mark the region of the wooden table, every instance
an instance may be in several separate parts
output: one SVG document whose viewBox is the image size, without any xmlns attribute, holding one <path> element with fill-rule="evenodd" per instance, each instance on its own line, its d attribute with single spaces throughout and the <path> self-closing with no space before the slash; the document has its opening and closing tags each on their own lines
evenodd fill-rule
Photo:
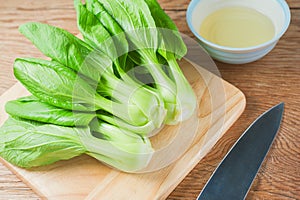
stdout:
<svg viewBox="0 0 300 200">
<path fill-rule="evenodd" d="M 246 65 L 233 65 L 216 62 L 223 78 L 242 90 L 246 96 L 247 100 L 246 110 L 230 130 L 230 134 L 225 134 L 210 153 L 200 162 L 170 195 L 168 199 L 188 200 L 195 199 L 215 168 L 232 145 L 252 121 L 260 114 L 272 106 L 280 102 L 285 102 L 285 112 L 282 126 L 276 139 L 246 199 L 278 199 L 282 200 L 295 199 L 300 199 L 300 124 L 299 120 L 300 114 L 300 0 L 288 0 L 291 9 L 292 19 L 289 29 L 279 42 L 274 50 L 261 60 Z M 77 33 L 75 13 L 72 0 L 54 0 L 50 1 L 42 0 L 37 1 L 31 0 L 24 1 L 18 0 L 0 0 L 0 31 L 1 35 L 0 42 L 0 95 L 17 82 L 13 75 L 12 70 L 14 59 L 18 57 L 35 56 L 43 56 L 27 40 L 18 33 L 18 26 L 29 21 L 38 21 L 65 28 L 72 33 Z M 40 199 L 35 193 L 4 166 L 0 163 L 0 199 Z M 159 0 L 160 4 L 177 24 L 181 32 L 192 37 L 185 20 L 185 15 L 189 0 Z"/>
</svg>

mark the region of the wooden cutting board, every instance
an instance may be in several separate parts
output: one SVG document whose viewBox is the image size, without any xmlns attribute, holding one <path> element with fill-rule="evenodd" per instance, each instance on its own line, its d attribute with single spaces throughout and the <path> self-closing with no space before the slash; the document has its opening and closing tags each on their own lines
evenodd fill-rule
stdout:
<svg viewBox="0 0 300 200">
<path fill-rule="evenodd" d="M 51 165 L 28 170 L 22 169 L 14 166 L 1 159 L 0 160 L 20 178 L 32 188 L 37 193 L 43 198 L 52 200 L 81 199 L 122 200 L 142 200 L 165 199 L 193 168 L 209 151 L 238 118 L 244 110 L 246 102 L 243 93 L 235 87 L 215 75 L 200 67 L 194 65 L 186 61 L 182 61 L 180 64 L 185 75 L 191 84 L 198 98 L 198 109 L 195 118 L 180 125 L 186 131 L 187 135 L 192 131 L 196 130 L 191 144 L 181 157 L 167 167 L 154 172 L 134 174 L 125 173 L 109 168 L 93 158 L 84 155 L 67 161 L 61 161 Z M 7 101 L 29 94 L 21 85 L 19 82 L 0 97 L 0 126 L 7 119 L 7 115 L 4 110 L 4 106 Z M 175 131 L 178 126 L 167 126 L 162 130 L 166 135 Z M 163 135 L 155 138 L 167 142 Z M 169 152 L 170 157 L 175 154 Z"/>
</svg>

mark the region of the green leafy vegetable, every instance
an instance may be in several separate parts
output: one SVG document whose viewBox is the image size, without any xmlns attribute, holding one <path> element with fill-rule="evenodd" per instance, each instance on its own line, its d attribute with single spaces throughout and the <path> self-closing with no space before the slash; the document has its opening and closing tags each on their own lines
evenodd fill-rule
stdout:
<svg viewBox="0 0 300 200">
<path fill-rule="evenodd" d="M 96 117 L 95 113 L 85 112 L 79 112 L 68 110 L 53 106 L 33 96 L 29 96 L 27 97 L 23 97 L 16 100 L 11 101 L 7 102 L 5 106 L 6 112 L 12 116 L 30 120 L 34 120 L 40 122 L 49 123 L 64 126 L 88 126 L 91 121 Z"/>
<path fill-rule="evenodd" d="M 176 61 L 176 57 L 180 58 L 185 54 L 186 48 L 180 36 L 174 23 L 171 22 L 170 18 L 167 18 L 164 12 L 156 1 L 139 1 L 125 0 L 115 0 L 113 1 L 103 0 L 98 1 L 104 9 L 103 12 L 108 12 L 116 21 L 124 31 L 128 39 L 130 44 L 134 45 L 133 49 L 138 53 L 138 59 L 136 53 L 134 57 L 130 57 L 139 65 L 143 65 L 153 77 L 155 86 L 164 100 L 165 106 L 168 111 L 166 119 L 166 123 L 171 124 L 175 124 L 188 118 L 193 114 L 196 106 L 196 99 L 192 89 L 182 73 Z M 171 75 L 166 74 L 156 53 L 158 51 L 166 59 L 168 64 L 168 71 Z M 167 26 L 167 31 L 162 29 L 163 26 Z M 180 45 L 175 47 L 174 42 Z"/>
<path fill-rule="evenodd" d="M 7 102 L 5 108 L 10 117 L 0 129 L 0 155 L 8 161 L 18 166 L 28 168 L 50 164 L 60 160 L 66 160 L 82 154 L 87 154 L 111 166 L 126 172 L 134 172 L 147 168 L 154 152 L 149 137 L 165 124 L 176 124 L 190 117 L 196 108 L 196 99 L 192 89 L 176 61 L 186 55 L 187 49 L 176 26 L 155 0 L 86 0 L 85 4 L 78 0 L 74 0 L 74 4 L 77 14 L 77 24 L 83 40 L 63 29 L 45 24 L 32 22 L 20 26 L 19 30 L 26 37 L 45 55 L 51 59 L 47 60 L 35 58 L 17 58 L 14 64 L 14 75 L 27 89 L 33 95 Z"/>
<path fill-rule="evenodd" d="M 94 89 L 76 74 L 73 70 L 69 69 L 57 62 L 31 58 L 22 59 L 18 58 L 14 64 L 14 73 L 16 78 L 35 96 L 51 105 L 66 109 L 80 111 L 94 111 L 98 109 L 103 109 L 110 110 L 112 105 L 110 101 L 95 93 Z"/>
<path fill-rule="evenodd" d="M 126 65 L 127 54 L 129 51 L 129 46 L 127 41 L 126 36 L 123 30 L 110 14 L 109 14 L 97 0 L 87 0 L 86 3 L 86 7 L 89 11 L 95 15 L 100 22 L 106 29 L 110 34 L 113 40 L 118 53 L 121 66 L 126 67 L 125 65 Z M 79 5 L 81 5 L 81 1 L 75 0 L 75 7 Z M 82 16 L 77 16 L 80 17 Z"/>
<path fill-rule="evenodd" d="M 152 149 L 150 140 L 146 137 L 140 137 L 119 127 L 116 127 L 107 123 L 104 123 L 100 121 L 94 121 L 94 123 L 90 126 L 94 136 L 100 139 L 92 139 L 91 136 L 86 134 L 81 137 L 82 142 L 88 151 L 87 154 L 100 160 L 110 165 L 127 172 L 132 172 L 140 170 L 145 168 L 149 163 L 155 150 Z M 104 138 L 107 140 L 100 140 Z"/>
<path fill-rule="evenodd" d="M 187 53 L 187 49 L 174 22 L 170 18 L 162 9 L 156 0 L 144 0 L 148 5 L 152 15 L 157 27 L 161 38 L 160 45 L 158 52 L 165 58 L 169 66 L 167 71 L 172 75 L 170 75 L 176 83 L 177 101 L 181 106 L 182 113 L 181 111 L 180 115 L 179 120 L 183 120 L 188 119 L 196 108 L 196 98 L 193 91 L 188 82 L 182 73 L 180 68 L 175 60 L 181 58 Z"/>
<path fill-rule="evenodd" d="M 145 0 L 150 10 L 152 16 L 155 22 L 158 31 L 160 35 L 159 37 L 160 41 L 159 40 L 160 44 L 158 52 L 164 56 L 162 57 L 167 57 L 166 53 L 169 52 L 170 54 L 174 54 L 177 59 L 181 58 L 187 53 L 187 49 L 175 24 L 167 14 L 165 13 L 156 0 Z"/>
<path fill-rule="evenodd" d="M 77 136 L 88 130 L 87 128 L 83 129 L 76 128 L 62 127 L 54 125 L 45 125 L 43 124 L 19 119 L 9 118 L 1 128 L 0 131 L 0 155 L 8 161 L 18 166 L 27 168 L 45 165 L 61 160 L 66 160 L 84 153 L 85 149 L 82 147 L 80 138 Z"/>
<path fill-rule="evenodd" d="M 156 127 L 161 125 L 155 123 L 146 117 L 152 118 L 160 124 L 163 120 L 161 112 L 162 111 L 161 107 L 156 107 L 157 103 L 156 98 L 152 98 L 151 93 L 146 93 L 138 88 L 136 88 L 132 96 L 128 96 L 128 92 L 132 92 L 123 85 L 119 85 L 122 89 L 120 92 L 116 92 L 114 96 L 120 102 L 115 102 L 105 98 L 96 93 L 94 89 L 82 79 L 73 71 L 54 61 L 49 61 L 38 59 L 17 59 L 14 66 L 15 77 L 34 95 L 53 106 L 65 109 L 79 111 L 89 111 L 104 110 L 125 121 L 134 125 L 139 125 L 143 126 L 148 123 L 153 124 L 152 129 L 147 131 L 150 132 Z M 143 102 L 143 107 L 136 106 L 135 102 Z M 110 85 L 114 80 L 110 80 Z M 118 86 L 118 82 L 114 84 Z M 39 84 L 39 88 L 35 86 Z"/>
<path fill-rule="evenodd" d="M 111 60 L 115 62 L 115 64 L 119 66 L 119 64 L 117 58 L 118 58 L 117 51 L 115 48 L 114 43 L 109 33 L 105 28 L 94 15 L 87 10 L 84 5 L 78 5 L 77 8 L 78 23 L 78 27 L 84 38 L 86 42 L 87 42 L 97 49 L 111 58 Z"/>
<path fill-rule="evenodd" d="M 34 22 L 30 22 L 22 25 L 19 28 L 20 32 L 25 36 L 44 54 L 54 60 L 72 69 L 76 72 L 78 72 L 93 80 L 98 81 L 104 71 L 108 70 L 112 63 L 111 59 L 106 56 L 102 54 L 98 54 L 97 65 L 89 65 L 85 64 L 87 57 L 91 56 L 93 52 L 93 48 L 88 45 L 84 42 L 70 33 L 60 28 L 51 26 L 46 24 Z"/>
<path fill-rule="evenodd" d="M 60 66 L 59 68 L 65 69 L 65 74 L 67 78 L 63 78 L 61 74 L 56 73 L 53 78 L 47 77 L 57 87 L 67 89 L 64 93 L 62 98 L 61 93 L 49 104 L 67 109 L 79 110 L 81 111 L 102 109 L 112 114 L 133 125 L 143 126 L 150 122 L 152 129 L 147 131 L 150 132 L 155 128 L 159 128 L 164 120 L 165 111 L 161 97 L 139 84 L 128 78 L 124 81 L 116 76 L 112 67 L 112 61 L 105 55 L 98 51 L 92 51 L 86 56 L 84 62 L 81 54 L 78 60 L 72 57 L 72 61 L 68 62 L 69 57 L 57 56 L 58 53 L 52 53 L 62 51 L 59 49 L 51 50 L 51 46 L 42 48 L 44 52 L 52 52 L 47 55 L 53 59 L 63 64 L 81 64 L 81 69 L 78 67 L 72 67 L 73 70 L 79 69 L 79 74 L 83 74 L 89 77 L 94 76 L 93 80 L 99 80 L 97 90 L 99 94 L 95 93 L 95 89 L 87 85 L 83 79 L 66 67 Z M 42 93 L 48 89 L 45 95 L 49 94 L 51 99 L 56 93 L 50 83 L 41 84 L 41 88 L 34 88 L 33 85 L 39 83 L 35 81 L 34 84 L 27 83 L 28 76 L 32 77 L 33 82 L 39 76 L 43 76 L 39 80 L 45 79 L 49 72 L 44 76 L 44 67 L 38 67 L 30 65 L 26 67 L 34 68 L 35 72 L 32 70 L 27 70 L 27 74 L 23 73 L 24 69 L 19 70 L 20 73 L 15 73 L 16 77 L 24 84 L 30 92 L 42 99 L 48 101 L 37 95 Z M 59 38 L 56 42 L 62 45 L 73 46 L 66 42 L 71 36 L 66 37 L 65 31 L 60 32 L 60 29 L 44 24 L 35 24 L 31 23 L 23 26 L 27 30 L 26 35 L 31 35 L 34 30 L 32 27 L 42 27 L 34 34 L 41 35 L 37 38 L 42 38 L 43 32 L 51 33 Z M 77 41 L 77 48 L 83 48 L 87 45 L 80 45 Z M 66 102 L 64 106 L 52 104 L 54 102 L 59 104 Z M 98 72 L 92 72 L 93 76 L 88 74 L 95 69 Z M 34 94 L 34 89 L 43 90 L 35 92 L 39 94 Z M 110 60 L 104 62 L 110 65 L 103 65 L 103 60 Z M 103 97 L 109 97 L 114 101 L 110 101 Z M 18 67 L 17 61 L 14 68 Z M 25 75 L 24 81 L 20 80 Z M 70 54 L 73 50 L 68 49 Z M 85 108 L 80 108 L 84 104 Z M 66 81 L 60 81 L 62 78 Z M 60 82 L 62 87 L 58 86 Z M 36 40 L 36 37 L 31 39 Z M 70 105 L 71 100 L 73 101 Z"/>
<path fill-rule="evenodd" d="M 44 124 L 20 119 L 9 118 L 0 129 L 0 153 L 3 158 L 12 163 L 21 167 L 28 168 L 38 166 L 47 165 L 60 160 L 66 160 L 85 153 L 121 170 L 132 172 L 142 169 L 147 166 L 152 156 L 153 150 L 151 144 L 147 138 L 141 138 L 127 132 L 126 134 L 120 129 L 108 124 L 95 122 L 93 126 L 93 134 L 88 127 L 84 128 L 75 128 Z"/>
</svg>

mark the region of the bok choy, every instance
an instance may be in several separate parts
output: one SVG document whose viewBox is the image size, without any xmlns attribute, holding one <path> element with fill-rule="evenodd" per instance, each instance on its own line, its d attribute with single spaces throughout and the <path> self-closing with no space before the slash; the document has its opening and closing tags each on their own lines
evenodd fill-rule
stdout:
<svg viewBox="0 0 300 200">
<path fill-rule="evenodd" d="M 55 68 L 61 68 L 55 70 L 53 65 L 54 61 L 49 62 L 43 61 L 43 63 L 29 63 L 25 60 L 21 61 L 17 60 L 15 64 L 15 75 L 25 86 L 31 93 L 33 89 L 43 90 L 37 92 L 38 95 L 48 90 L 41 98 L 51 99 L 54 92 L 49 90 L 54 90 L 65 87 L 62 94 L 69 96 L 65 99 L 59 97 L 54 99 L 50 104 L 56 103 L 58 107 L 74 110 L 88 110 L 93 111 L 102 109 L 127 122 L 130 124 L 138 126 L 145 126 L 152 127 L 147 131 L 150 132 L 156 128 L 160 127 L 164 119 L 165 111 L 163 103 L 160 96 L 147 89 L 138 83 L 126 82 L 116 76 L 114 73 L 111 59 L 100 51 L 94 50 L 82 41 L 71 34 L 61 29 L 44 24 L 36 23 L 29 23 L 21 26 L 20 31 L 28 38 L 45 54 L 57 62 Z M 55 83 L 55 87 L 46 81 L 40 83 L 41 87 L 36 88 L 29 85 L 31 81 L 35 80 L 39 76 L 45 79 L 52 83 Z M 81 74 L 97 82 L 96 88 L 85 82 L 77 73 Z M 56 40 L 55 44 L 51 43 L 47 46 L 41 41 L 45 41 L 47 37 L 52 38 Z M 73 100 L 72 105 L 61 105 L 61 99 L 64 104 Z M 79 107 L 77 103 L 77 99 L 82 102 Z M 46 68 L 52 71 L 43 73 Z M 83 104 L 90 108 L 81 108 Z M 62 55 L 60 51 L 68 53 Z M 41 64 L 48 65 L 49 67 L 39 65 Z M 62 48 L 57 48 L 59 43 Z M 28 73 L 23 73 L 25 69 Z M 109 100 L 103 97 L 109 97 Z M 85 52 L 80 54 L 77 52 Z M 64 74 L 60 72 L 64 70 Z M 73 47 L 75 42 L 76 47 Z M 23 75 L 25 76 L 22 82 Z M 118 112 L 113 111 L 118 109 Z M 18 70 L 21 66 L 23 68 Z M 33 85 L 38 83 L 34 82 Z"/>
<path fill-rule="evenodd" d="M 83 39 L 75 36 L 64 29 L 37 22 L 32 22 L 21 25 L 19 31 L 37 47 L 49 59 L 31 58 L 16 58 L 14 65 L 14 75 L 32 95 L 7 102 L 5 108 L 10 117 L 0 129 L 0 156 L 15 165 L 26 168 L 47 165 L 60 160 L 66 160 L 82 154 L 87 154 L 117 169 L 128 172 L 140 171 L 148 166 L 155 151 L 152 147 L 150 137 L 159 130 L 164 124 L 174 125 L 191 117 L 196 109 L 196 97 L 190 85 L 183 74 L 177 62 L 186 54 L 187 49 L 175 24 L 155 0 L 86 0 L 84 4 L 79 0 L 75 0 L 74 4 L 77 14 L 77 25 Z"/>
<path fill-rule="evenodd" d="M 196 99 L 192 89 L 182 73 L 175 59 L 180 58 L 184 56 L 186 52 L 186 48 L 175 25 L 169 17 L 164 12 L 156 1 L 152 0 L 140 1 L 124 0 L 90 0 L 86 2 L 87 8 L 91 8 L 95 14 L 102 13 L 107 13 L 111 15 L 126 35 L 129 44 L 134 45 L 129 49 L 134 49 L 137 53 L 138 57 L 131 57 L 137 64 L 145 67 L 152 76 L 155 82 L 155 87 L 163 97 L 168 114 L 166 118 L 166 123 L 171 124 L 175 124 L 189 118 L 195 110 L 196 104 Z M 157 55 L 158 52 L 168 63 L 167 68 L 169 73 L 165 73 Z"/>
<path fill-rule="evenodd" d="M 79 128 L 58 126 L 50 124 L 45 124 L 32 121 L 24 120 L 17 118 L 9 118 L 1 128 L 0 154 L 5 159 L 15 165 L 26 168 L 47 165 L 60 160 L 66 160 L 80 155 L 85 153 L 108 164 L 124 171 L 131 172 L 145 168 L 151 159 L 153 152 L 149 139 L 140 137 L 128 132 L 125 134 L 116 127 L 108 124 L 99 122 L 93 123 L 92 127 L 85 127 Z"/>
</svg>

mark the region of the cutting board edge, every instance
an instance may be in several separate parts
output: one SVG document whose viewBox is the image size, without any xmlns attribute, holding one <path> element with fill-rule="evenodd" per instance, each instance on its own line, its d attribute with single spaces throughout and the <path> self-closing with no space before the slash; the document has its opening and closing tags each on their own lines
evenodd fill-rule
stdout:
<svg viewBox="0 0 300 200">
<path fill-rule="evenodd" d="M 41 193 L 40 193 L 38 189 L 36 189 L 36 187 L 28 181 L 16 170 L 17 168 L 18 167 L 14 166 L 1 157 L 0 158 L 0 163 L 4 165 L 6 167 L 18 178 L 26 185 L 37 195 L 42 199 L 47 199 L 47 197 Z"/>
</svg>

